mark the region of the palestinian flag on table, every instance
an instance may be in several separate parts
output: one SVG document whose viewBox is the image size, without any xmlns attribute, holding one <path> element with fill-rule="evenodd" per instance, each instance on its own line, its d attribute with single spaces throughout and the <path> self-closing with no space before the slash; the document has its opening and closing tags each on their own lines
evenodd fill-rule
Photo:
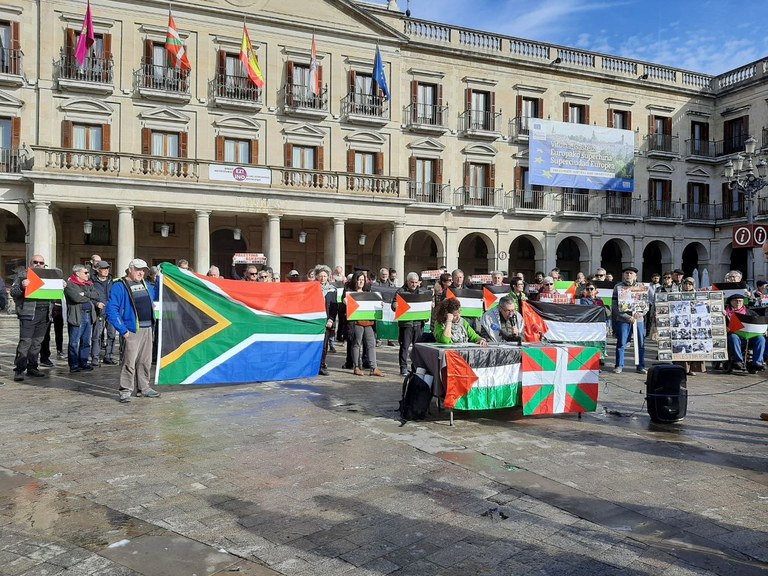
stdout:
<svg viewBox="0 0 768 576">
<path fill-rule="evenodd" d="M 483 292 L 484 308 L 486 311 L 498 305 L 498 300 L 510 293 L 512 289 L 510 285 L 505 285 L 497 286 L 489 285 L 483 287 Z"/>
<path fill-rule="evenodd" d="M 397 304 L 395 312 L 395 320 L 400 321 L 414 321 L 418 320 L 429 321 L 431 316 L 432 302 L 433 295 L 429 292 L 424 293 L 414 293 L 396 294 L 396 300 Z"/>
<path fill-rule="evenodd" d="M 30 299 L 53 300 L 61 300 L 64 296 L 64 282 L 61 271 L 56 269 L 28 268 L 27 273 L 27 278 L 29 282 L 25 289 L 25 298 Z"/>
<path fill-rule="evenodd" d="M 526 342 L 534 342 L 541 341 L 563 343 L 576 343 L 587 346 L 594 346 L 604 350 L 607 333 L 606 328 L 606 308 L 602 306 L 585 306 L 573 304 L 557 304 L 542 302 L 524 301 L 523 306 L 523 325 Z"/>
<path fill-rule="evenodd" d="M 446 377 L 444 384 L 446 391 L 444 405 L 449 408 L 459 410 L 475 410 L 505 408 L 519 405 L 521 381 L 521 348 L 500 346 L 488 349 L 468 348 L 448 349 L 445 355 Z"/>
<path fill-rule="evenodd" d="M 382 299 L 381 295 L 375 292 L 347 292 L 345 298 L 347 313 L 347 321 L 368 320 L 382 320 Z"/>
<path fill-rule="evenodd" d="M 768 317 L 762 316 L 755 316 L 744 314 L 734 312 L 729 322 L 728 331 L 746 339 L 750 339 L 755 337 L 764 335 L 768 329 Z"/>
<path fill-rule="evenodd" d="M 160 295 L 161 321 L 159 331 L 157 385 L 238 383 L 281 380 L 315 376 L 319 369 L 326 324 L 325 302 L 319 282 L 312 282 L 275 284 L 238 281 L 197 275 L 163 262 Z"/>
<path fill-rule="evenodd" d="M 481 317 L 483 313 L 483 291 L 474 289 L 462 289 L 448 288 L 446 291 L 446 298 L 457 298 L 461 304 L 461 314 L 463 318 Z"/>
<path fill-rule="evenodd" d="M 712 283 L 712 291 L 721 291 L 726 304 L 730 295 L 736 294 L 743 295 L 748 302 L 749 291 L 745 282 L 724 282 L 720 283 Z"/>
<path fill-rule="evenodd" d="M 556 347 L 531 347 L 522 349 L 522 398 L 524 415 L 535 415 L 595 411 L 597 402 L 598 390 L 600 350 L 596 348 L 572 346 L 558 346 Z"/>
</svg>

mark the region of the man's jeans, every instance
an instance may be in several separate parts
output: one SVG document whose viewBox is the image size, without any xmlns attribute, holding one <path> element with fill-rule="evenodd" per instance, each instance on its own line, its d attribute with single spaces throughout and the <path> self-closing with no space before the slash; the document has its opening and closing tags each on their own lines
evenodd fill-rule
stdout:
<svg viewBox="0 0 768 576">
<path fill-rule="evenodd" d="M 92 321 L 89 313 L 83 313 L 81 319 L 80 326 L 68 325 L 69 333 L 68 358 L 68 362 L 70 369 L 81 368 L 89 365 L 91 350 L 92 328 Z"/>
<path fill-rule="evenodd" d="M 616 321 L 614 324 L 614 328 L 616 339 L 616 361 L 615 366 L 623 369 L 625 361 L 625 351 L 626 345 L 632 333 L 632 323 Z M 639 363 L 636 368 L 640 369 L 645 368 L 645 351 L 644 347 L 645 333 L 644 321 L 637 321 L 637 337 L 634 346 L 637 346 L 639 351 Z"/>
</svg>

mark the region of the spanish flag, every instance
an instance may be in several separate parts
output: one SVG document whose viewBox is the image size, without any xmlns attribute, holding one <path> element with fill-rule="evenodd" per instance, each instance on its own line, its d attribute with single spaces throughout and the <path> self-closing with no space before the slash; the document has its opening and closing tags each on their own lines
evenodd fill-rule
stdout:
<svg viewBox="0 0 768 576">
<path fill-rule="evenodd" d="M 262 72 L 260 68 L 250 40 L 246 25 L 244 24 L 241 48 L 239 59 L 243 64 L 244 68 L 250 79 L 258 88 L 263 88 L 264 84 L 264 80 Z"/>
</svg>

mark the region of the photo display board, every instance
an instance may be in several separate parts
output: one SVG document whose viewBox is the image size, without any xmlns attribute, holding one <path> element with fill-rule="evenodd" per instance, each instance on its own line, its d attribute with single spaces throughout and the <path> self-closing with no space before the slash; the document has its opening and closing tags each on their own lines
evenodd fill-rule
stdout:
<svg viewBox="0 0 768 576">
<path fill-rule="evenodd" d="M 694 291 L 688 292 L 655 293 L 656 320 L 658 337 L 658 359 L 662 361 L 722 361 L 727 360 L 727 340 L 723 293 L 718 291 Z"/>
</svg>

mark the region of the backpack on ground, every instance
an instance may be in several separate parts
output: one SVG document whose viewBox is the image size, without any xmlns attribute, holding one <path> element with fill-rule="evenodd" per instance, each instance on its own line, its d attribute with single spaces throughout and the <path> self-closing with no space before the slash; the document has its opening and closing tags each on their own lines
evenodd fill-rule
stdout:
<svg viewBox="0 0 768 576">
<path fill-rule="evenodd" d="M 429 412 L 432 396 L 432 390 L 430 385 L 426 382 L 418 374 L 410 373 L 404 380 L 402 390 L 402 395 L 399 406 L 399 411 L 400 415 L 403 420 L 421 420 L 425 418 Z"/>
</svg>

